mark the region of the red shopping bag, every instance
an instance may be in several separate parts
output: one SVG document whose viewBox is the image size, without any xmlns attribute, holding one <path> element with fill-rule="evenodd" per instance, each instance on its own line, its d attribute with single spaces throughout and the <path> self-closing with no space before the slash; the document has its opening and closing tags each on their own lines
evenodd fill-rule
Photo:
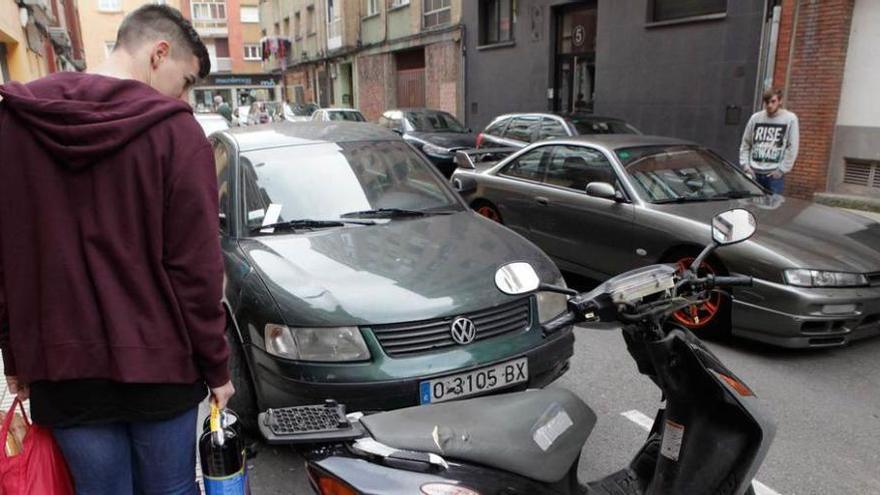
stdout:
<svg viewBox="0 0 880 495">
<path fill-rule="evenodd" d="M 3 441 L 0 445 L 0 495 L 73 495 L 74 491 L 71 477 L 64 458 L 49 429 L 31 424 L 20 401 L 16 398 L 12 405 L 5 415 L 0 435 Z M 20 409 L 23 417 L 28 426 L 27 432 L 24 438 L 21 452 L 11 457 L 3 446 L 6 442 L 16 407 Z"/>
</svg>

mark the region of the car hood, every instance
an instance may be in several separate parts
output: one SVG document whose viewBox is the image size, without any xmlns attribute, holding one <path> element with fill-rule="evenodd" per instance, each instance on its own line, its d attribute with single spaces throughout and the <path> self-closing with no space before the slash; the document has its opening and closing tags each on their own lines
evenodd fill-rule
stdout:
<svg viewBox="0 0 880 495">
<path fill-rule="evenodd" d="M 783 268 L 795 267 L 863 273 L 880 272 L 880 223 L 860 215 L 808 201 L 776 195 L 720 202 L 667 205 L 663 210 L 710 224 L 713 216 L 719 212 L 732 208 L 746 208 L 755 215 L 758 225 L 757 233 L 750 241 L 782 257 Z"/>
<path fill-rule="evenodd" d="M 408 134 L 408 137 L 424 142 L 450 149 L 463 148 L 474 148 L 476 145 L 476 134 L 466 133 L 438 132 L 413 132 Z"/>
<path fill-rule="evenodd" d="M 286 324 L 293 326 L 325 326 L 379 324 L 415 321 L 465 313 L 511 301 L 516 298 L 501 293 L 493 284 L 497 267 L 512 261 L 528 261 L 533 265 L 543 281 L 552 282 L 560 275 L 554 264 L 537 248 L 513 232 L 470 211 L 463 211 L 457 214 L 394 220 L 371 226 L 351 226 L 297 234 L 256 237 L 242 241 L 242 247 L 274 298 Z"/>
</svg>

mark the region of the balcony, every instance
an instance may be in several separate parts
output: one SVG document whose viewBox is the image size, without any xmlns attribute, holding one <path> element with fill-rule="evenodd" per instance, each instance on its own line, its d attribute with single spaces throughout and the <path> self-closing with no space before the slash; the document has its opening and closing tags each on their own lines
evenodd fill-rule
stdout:
<svg viewBox="0 0 880 495">
<path fill-rule="evenodd" d="M 232 72 L 232 59 L 228 57 L 217 57 L 216 62 L 216 68 L 210 72 Z"/>
<path fill-rule="evenodd" d="M 228 25 L 226 17 L 221 19 L 204 19 L 194 20 L 192 23 L 200 37 L 204 38 L 223 37 L 228 36 Z"/>
<path fill-rule="evenodd" d="M 327 46 L 328 50 L 334 50 L 342 47 L 343 42 L 343 38 L 342 34 L 343 26 L 342 18 L 337 18 L 327 23 Z"/>
</svg>

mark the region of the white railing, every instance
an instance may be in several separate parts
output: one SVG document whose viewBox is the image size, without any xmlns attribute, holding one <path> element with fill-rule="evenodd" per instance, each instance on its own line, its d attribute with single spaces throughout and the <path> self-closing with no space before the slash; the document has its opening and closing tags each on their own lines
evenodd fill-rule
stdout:
<svg viewBox="0 0 880 495">
<path fill-rule="evenodd" d="M 219 57 L 215 59 L 216 64 L 213 67 L 212 72 L 230 72 L 232 69 L 232 62 L 231 58 L 225 57 Z"/>
<path fill-rule="evenodd" d="M 327 48 L 331 50 L 339 48 L 342 46 L 342 30 L 343 26 L 342 22 L 342 18 L 337 18 L 327 23 Z"/>
</svg>

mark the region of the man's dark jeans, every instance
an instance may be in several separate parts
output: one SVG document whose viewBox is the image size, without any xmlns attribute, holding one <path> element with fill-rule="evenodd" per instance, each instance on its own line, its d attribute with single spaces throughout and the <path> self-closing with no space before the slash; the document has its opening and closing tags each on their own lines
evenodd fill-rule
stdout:
<svg viewBox="0 0 880 495">
<path fill-rule="evenodd" d="M 199 495 L 199 489 L 195 480 L 197 407 L 183 414 L 166 421 L 90 425 L 67 428 L 55 428 L 53 432 L 73 476 L 77 495 L 128 495 L 132 494 Z"/>
<path fill-rule="evenodd" d="M 784 189 L 784 175 L 778 178 L 774 178 L 769 174 L 756 174 L 756 181 L 762 186 L 768 189 L 775 194 L 782 194 Z"/>
</svg>

